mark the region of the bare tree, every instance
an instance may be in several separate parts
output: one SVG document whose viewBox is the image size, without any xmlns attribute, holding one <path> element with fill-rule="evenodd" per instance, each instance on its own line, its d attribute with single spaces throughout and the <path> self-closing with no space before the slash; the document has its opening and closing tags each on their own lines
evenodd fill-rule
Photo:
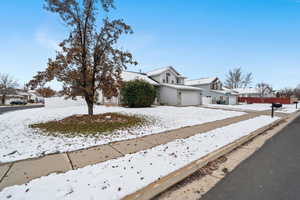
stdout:
<svg viewBox="0 0 300 200">
<path fill-rule="evenodd" d="M 278 96 L 281 97 L 288 97 L 289 98 L 294 95 L 294 89 L 290 88 L 284 88 L 278 91 Z"/>
<path fill-rule="evenodd" d="M 6 95 L 15 93 L 16 88 L 18 87 L 18 83 L 17 82 L 14 78 L 7 74 L 1 74 L 0 72 L 0 93 L 2 96 L 1 100 L 1 104 L 5 104 Z"/>
<path fill-rule="evenodd" d="M 295 88 L 294 92 L 296 97 L 300 99 L 300 84 Z"/>
<path fill-rule="evenodd" d="M 270 84 L 263 82 L 259 83 L 255 86 L 259 89 L 260 95 L 260 97 L 265 97 L 267 95 L 267 91 L 268 91 L 272 92 L 273 90 L 272 86 Z"/>
<path fill-rule="evenodd" d="M 226 87 L 231 89 L 240 88 L 244 88 L 248 86 L 252 83 L 253 77 L 252 78 L 252 73 L 248 73 L 244 75 L 241 68 L 235 68 L 232 70 L 230 70 L 226 77 L 225 84 Z"/>
<path fill-rule="evenodd" d="M 55 79 L 63 83 L 63 94 L 70 98 L 75 98 L 79 95 L 83 97 L 87 103 L 89 115 L 93 115 L 93 106 L 97 99 L 97 90 L 101 90 L 106 97 L 118 96 L 118 90 L 122 85 L 121 74 L 122 70 L 126 68 L 128 64 L 137 64 L 133 59 L 131 53 L 116 48 L 116 44 L 118 40 L 123 33 L 128 34 L 132 33 L 131 27 L 123 22 L 123 20 L 111 20 L 105 17 L 102 21 L 102 26 L 98 28 L 99 23 L 96 19 L 101 9 L 105 12 L 109 12 L 110 8 L 114 8 L 113 0 L 46 0 L 45 9 L 51 12 L 58 14 L 70 31 L 69 37 L 59 44 L 62 49 L 58 51 L 55 60 L 49 59 L 47 70 L 38 73 L 28 84 L 32 87 L 42 86 L 47 82 Z"/>
</svg>

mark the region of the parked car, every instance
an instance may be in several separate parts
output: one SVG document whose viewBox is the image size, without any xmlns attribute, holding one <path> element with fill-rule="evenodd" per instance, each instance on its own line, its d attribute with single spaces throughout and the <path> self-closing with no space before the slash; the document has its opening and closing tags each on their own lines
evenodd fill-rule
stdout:
<svg viewBox="0 0 300 200">
<path fill-rule="evenodd" d="M 27 103 L 27 102 L 19 100 L 15 101 L 10 102 L 10 105 L 26 105 Z"/>
</svg>

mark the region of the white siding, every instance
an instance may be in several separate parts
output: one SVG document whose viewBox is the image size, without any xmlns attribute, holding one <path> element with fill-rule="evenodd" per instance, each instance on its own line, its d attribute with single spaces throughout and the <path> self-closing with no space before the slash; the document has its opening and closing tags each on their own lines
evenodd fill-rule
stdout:
<svg viewBox="0 0 300 200">
<path fill-rule="evenodd" d="M 207 104 L 212 104 L 212 97 L 207 96 L 203 96 L 202 99 L 202 104 L 206 105 Z"/>
<path fill-rule="evenodd" d="M 229 105 L 236 105 L 237 103 L 237 96 L 230 95 L 229 98 Z"/>
<path fill-rule="evenodd" d="M 179 79 L 179 83 L 177 83 L 177 76 L 172 70 L 168 70 L 158 75 L 151 76 L 151 78 L 160 83 L 178 84 L 182 84 L 184 83 L 184 79 L 180 77 L 178 77 Z M 169 72 L 170 76 L 168 76 L 168 82 L 167 79 L 167 72 L 168 74 Z"/>
</svg>

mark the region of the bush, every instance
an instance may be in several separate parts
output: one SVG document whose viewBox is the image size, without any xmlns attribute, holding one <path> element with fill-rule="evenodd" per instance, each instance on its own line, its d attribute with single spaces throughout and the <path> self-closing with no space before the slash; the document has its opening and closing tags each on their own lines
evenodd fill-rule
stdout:
<svg viewBox="0 0 300 200">
<path fill-rule="evenodd" d="M 132 107 L 150 107 L 153 103 L 155 99 L 156 95 L 156 89 L 150 84 L 149 83 L 142 80 L 133 80 L 135 81 L 130 81 L 125 83 L 123 87 L 121 89 L 122 103 L 127 106 Z"/>
</svg>

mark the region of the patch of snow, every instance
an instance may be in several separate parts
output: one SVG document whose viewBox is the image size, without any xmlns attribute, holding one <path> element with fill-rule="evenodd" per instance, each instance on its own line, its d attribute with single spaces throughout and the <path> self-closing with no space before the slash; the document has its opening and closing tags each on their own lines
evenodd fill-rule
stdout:
<svg viewBox="0 0 300 200">
<path fill-rule="evenodd" d="M 86 104 L 85 100 L 81 97 L 77 97 L 77 100 L 67 99 L 64 98 L 66 97 L 49 97 L 51 98 L 46 98 L 44 99 L 45 103 L 45 107 L 48 108 L 63 108 L 68 107 L 81 106 L 85 106 Z"/>
<path fill-rule="evenodd" d="M 48 176 L 36 179 L 26 184 L 4 188 L 0 193 L 0 199 L 4 199 L 9 196 L 11 200 L 25 200 L 70 199 L 74 200 L 85 199 L 100 199 L 110 200 L 120 199 L 144 187 L 160 178 L 165 176 L 210 153 L 245 136 L 254 131 L 271 123 L 278 119 L 277 117 L 273 118 L 266 116 L 260 116 L 255 118 L 243 121 L 184 139 L 175 140 L 166 144 L 157 146 L 151 149 L 128 155 L 101 163 L 74 170 L 61 174 L 52 174 Z"/>
<path fill-rule="evenodd" d="M 30 124 L 45 122 L 52 120 L 59 120 L 71 115 L 80 114 L 86 114 L 87 110 L 85 106 L 74 106 L 76 107 L 56 108 L 39 108 L 16 111 L 5 113 L 0 116 L 0 163 L 2 163 L 41 156 L 47 154 L 59 152 L 66 152 L 109 143 L 111 142 L 135 138 L 150 134 L 154 134 L 178 128 L 200 124 L 237 116 L 245 114 L 241 112 L 225 111 L 195 107 L 179 107 L 163 106 L 148 108 L 130 108 L 116 107 L 96 106 L 94 111 L 95 113 L 120 112 L 122 113 L 143 115 L 156 121 L 148 126 L 137 127 L 125 130 L 117 131 L 110 134 L 101 134 L 94 136 L 84 136 L 68 137 L 64 136 L 56 137 L 42 134 L 37 130 L 29 128 Z"/>
<path fill-rule="evenodd" d="M 270 110 L 271 108 L 271 104 L 246 104 L 230 105 L 214 104 L 209 104 L 205 105 L 205 106 L 213 108 L 225 108 L 232 109 L 240 111 L 259 111 Z"/>
<path fill-rule="evenodd" d="M 204 85 L 212 83 L 213 81 L 217 79 L 217 77 L 211 77 L 209 78 L 203 78 L 191 80 L 185 80 L 185 85 L 191 85 L 189 86 L 198 85 Z"/>
<path fill-rule="evenodd" d="M 169 84 L 163 83 L 160 85 L 173 88 L 177 89 L 190 90 L 195 90 L 202 91 L 203 89 L 195 87 L 183 85 L 175 84 Z"/>
<path fill-rule="evenodd" d="M 294 104 L 283 104 L 283 107 L 275 111 L 277 112 L 284 113 L 288 114 L 293 113 L 300 110 L 300 105 L 299 103 L 297 108 L 296 110 L 296 105 Z"/>
<path fill-rule="evenodd" d="M 153 85 L 158 86 L 159 84 L 155 81 L 150 78 L 145 74 L 140 73 L 136 72 L 123 71 L 121 74 L 121 76 L 124 82 L 125 81 L 132 81 L 137 79 L 139 80 L 143 80 Z"/>
</svg>

